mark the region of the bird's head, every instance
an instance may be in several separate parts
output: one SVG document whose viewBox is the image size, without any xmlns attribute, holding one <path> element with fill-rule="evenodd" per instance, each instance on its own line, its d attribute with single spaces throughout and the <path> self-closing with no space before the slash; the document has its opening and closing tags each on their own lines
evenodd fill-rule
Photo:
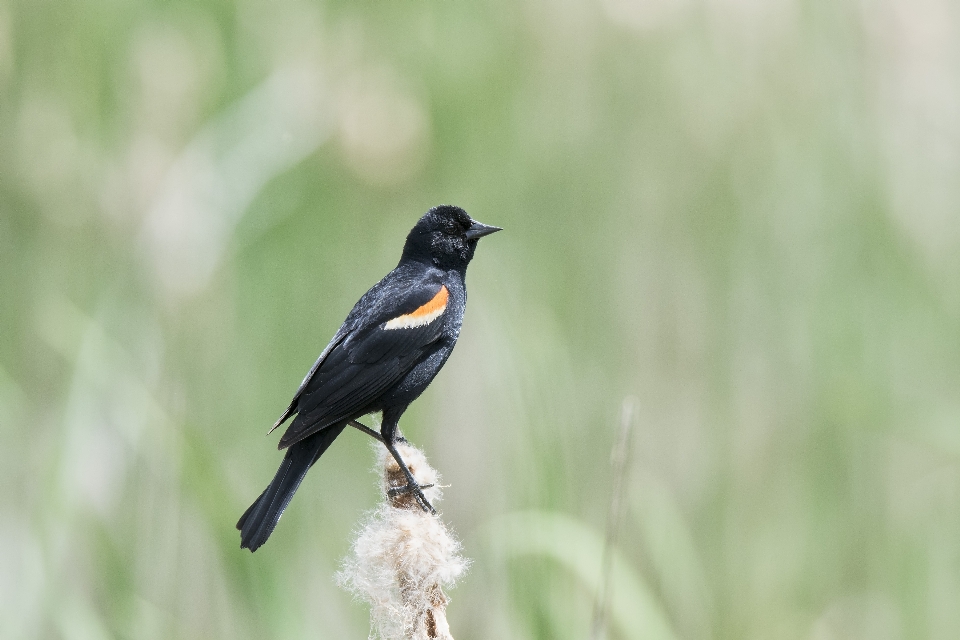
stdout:
<svg viewBox="0 0 960 640">
<path fill-rule="evenodd" d="M 464 269 L 473 257 L 479 238 L 501 230 L 501 228 L 482 224 L 474 220 L 461 208 L 450 205 L 439 205 L 429 210 L 417 223 L 407 237 L 402 259 L 412 259 L 430 262 L 438 267 L 446 269 L 455 268 Z"/>
</svg>

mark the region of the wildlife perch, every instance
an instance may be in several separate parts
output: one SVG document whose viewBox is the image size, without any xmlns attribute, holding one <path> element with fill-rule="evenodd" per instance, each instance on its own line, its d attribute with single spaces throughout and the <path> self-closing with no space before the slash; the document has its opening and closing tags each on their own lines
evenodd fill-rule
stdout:
<svg viewBox="0 0 960 640">
<path fill-rule="evenodd" d="M 474 221 L 462 208 L 444 204 L 430 209 L 416 224 L 407 237 L 398 266 L 362 296 L 305 377 L 289 405 L 271 431 L 293 417 L 277 447 L 287 452 L 272 482 L 240 518 L 241 547 L 254 551 L 266 542 L 308 470 L 347 426 L 354 426 L 381 441 L 399 465 L 408 484 L 391 491 L 393 495 L 411 494 L 424 511 L 435 512 L 394 445 L 401 440 L 397 423 L 406 409 L 428 386 L 451 354 L 460 333 L 466 302 L 465 273 L 480 238 L 502 229 Z M 382 412 L 380 434 L 356 421 L 362 416 Z"/>
</svg>

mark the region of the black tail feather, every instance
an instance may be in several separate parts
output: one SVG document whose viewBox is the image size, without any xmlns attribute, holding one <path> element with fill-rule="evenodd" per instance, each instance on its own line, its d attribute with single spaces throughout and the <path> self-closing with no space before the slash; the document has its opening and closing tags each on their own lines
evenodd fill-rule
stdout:
<svg viewBox="0 0 960 640">
<path fill-rule="evenodd" d="M 236 525 L 241 534 L 241 548 L 248 548 L 251 552 L 255 551 L 266 542 L 310 467 L 316 462 L 342 431 L 346 427 L 346 423 L 328 427 L 296 443 L 287 449 L 285 456 L 273 480 L 260 496 L 243 514 Z"/>
</svg>

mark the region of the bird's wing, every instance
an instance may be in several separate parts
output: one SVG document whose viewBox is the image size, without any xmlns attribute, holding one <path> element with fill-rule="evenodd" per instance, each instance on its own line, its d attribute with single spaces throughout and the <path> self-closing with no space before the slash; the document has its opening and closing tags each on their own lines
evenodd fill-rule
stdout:
<svg viewBox="0 0 960 640">
<path fill-rule="evenodd" d="M 269 431 L 268 435 L 280 426 L 292 415 L 296 412 L 297 408 L 298 400 L 312 378 L 331 351 L 342 342 L 349 332 L 346 329 L 346 323 L 331 340 L 321 353 L 304 378 L 288 406 L 280 417 Z"/>
<path fill-rule="evenodd" d="M 395 282 L 379 291 L 371 290 L 372 298 L 358 302 L 361 312 L 351 312 L 353 327 L 321 357 L 295 398 L 296 417 L 280 440 L 279 448 L 284 448 L 330 425 L 356 416 L 373 408 L 378 397 L 393 386 L 431 350 L 441 336 L 444 324 L 442 319 L 449 301 L 449 290 L 437 280 L 417 283 Z"/>
</svg>

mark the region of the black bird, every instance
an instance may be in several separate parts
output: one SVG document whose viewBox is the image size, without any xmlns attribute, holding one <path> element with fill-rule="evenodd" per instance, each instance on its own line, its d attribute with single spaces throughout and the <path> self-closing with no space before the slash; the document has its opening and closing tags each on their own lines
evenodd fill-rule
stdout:
<svg viewBox="0 0 960 640">
<path fill-rule="evenodd" d="M 241 548 L 258 549 L 267 540 L 308 470 L 348 425 L 355 426 L 382 441 L 404 472 L 408 483 L 395 493 L 413 493 L 424 510 L 434 512 L 394 445 L 400 437 L 397 424 L 404 411 L 428 386 L 452 352 L 459 335 L 466 303 L 465 273 L 480 238 L 502 229 L 474 221 L 462 208 L 442 204 L 429 210 L 408 234 L 398 266 L 364 294 L 308 372 L 292 400 L 271 431 L 295 415 L 277 447 L 288 450 L 272 482 L 236 523 L 241 533 Z M 361 416 L 382 411 L 380 434 L 355 421 Z"/>
</svg>

